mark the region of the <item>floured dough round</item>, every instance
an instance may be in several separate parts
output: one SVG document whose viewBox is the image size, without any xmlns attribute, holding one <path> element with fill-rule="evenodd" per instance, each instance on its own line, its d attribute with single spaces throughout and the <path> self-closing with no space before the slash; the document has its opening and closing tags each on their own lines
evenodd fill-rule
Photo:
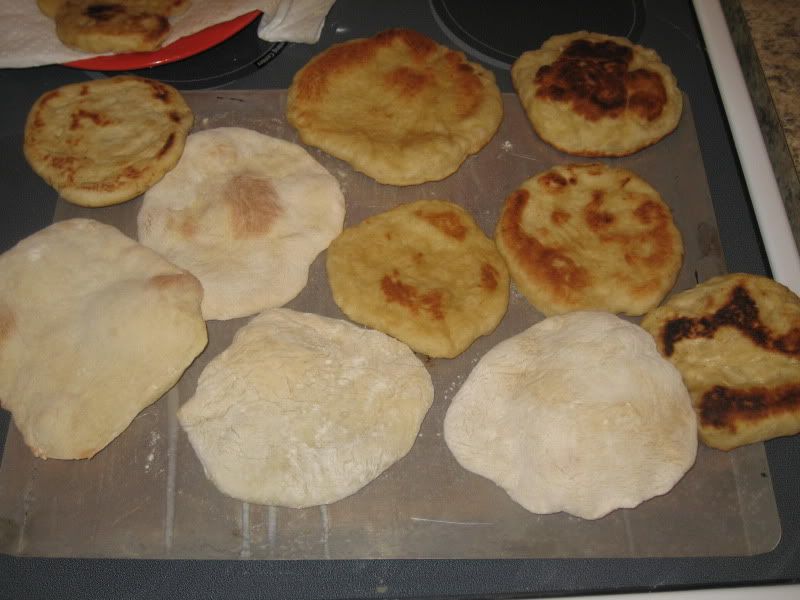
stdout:
<svg viewBox="0 0 800 600">
<path fill-rule="evenodd" d="M 342 320 L 278 308 L 265 311 L 237 332 L 232 344 L 209 364 L 200 375 L 195 395 L 178 410 L 178 417 L 210 480 L 225 494 L 249 502 L 298 508 L 331 503 L 355 493 L 406 454 L 413 445 L 423 419 L 433 400 L 431 376 L 407 346 L 377 331 L 362 328 Z"/>
<path fill-rule="evenodd" d="M 203 290 L 196 279 L 108 225 L 82 218 L 55 223 L 27 238 L 0 257 L 0 399 L 36 456 L 44 458 L 76 459 L 92 457 L 121 433 L 139 412 L 169 390 L 207 343 L 206 328 L 199 309 Z"/>
<path fill-rule="evenodd" d="M 407 343 L 415 350 L 433 357 L 453 357 L 461 353 L 478 337 L 492 332 L 506 312 L 509 292 L 509 275 L 505 264 L 494 244 L 481 230 L 469 213 L 455 203 L 439 200 L 419 200 L 368 218 L 358 225 L 346 230 L 332 243 L 327 255 L 327 272 L 335 303 L 352 319 L 383 331 Z"/>
<path fill-rule="evenodd" d="M 546 142 L 565 152 L 585 156 L 625 156 L 653 144 L 675 129 L 680 119 L 683 99 L 674 76 L 655 51 L 632 43 L 625 38 L 582 31 L 550 37 L 540 49 L 523 53 L 512 66 L 512 81 L 535 131 Z"/>
<path fill-rule="evenodd" d="M 288 93 L 287 118 L 298 131 L 303 142 L 320 148 L 382 183 L 397 185 L 408 185 L 443 179 L 457 170 L 467 156 L 480 150 L 491 138 L 499 127 L 503 115 L 502 99 L 492 73 L 477 64 L 468 62 L 462 53 L 453 51 L 416 32 L 403 29 L 391 29 L 370 38 L 352 40 L 333 46 L 314 58 L 296 74 Z"/>
<path fill-rule="evenodd" d="M 728 450 L 747 444 L 800 432 L 800 298 L 782 285 L 769 278 L 741 273 L 716 277 L 672 297 L 661 306 L 648 313 L 642 321 L 642 326 L 654 336 L 661 351 L 680 371 L 691 394 L 698 420 L 700 438 L 711 447 Z"/>
<path fill-rule="evenodd" d="M 267 308 L 281 306 L 296 296 L 307 283 L 309 267 L 315 258 L 342 230 L 345 209 L 344 198 L 336 179 L 300 146 L 247 129 L 230 127 L 200 131 L 189 136 L 183 156 L 174 170 L 146 193 L 138 218 L 138 239 L 199 278 L 204 287 L 203 312 L 206 319 L 227 319 L 250 315 Z"/>
<path fill-rule="evenodd" d="M 495 232 L 498 249 L 507 261 L 513 279 L 519 289 L 534 306 L 546 315 L 559 314 L 573 310 L 592 309 L 639 315 L 656 306 L 673 286 L 682 265 L 683 247 L 681 236 L 673 221 L 671 212 L 656 190 L 631 171 L 599 164 L 557 166 L 524 182 L 507 198 Z"/>
<path fill-rule="evenodd" d="M 585 519 L 597 519 L 618 508 L 631 508 L 650 498 L 668 492 L 694 463 L 697 446 L 696 424 L 689 396 L 677 370 L 659 354 L 651 337 L 643 329 L 608 313 L 577 312 L 548 318 L 498 345 L 480 359 L 450 404 L 444 423 L 445 442 L 463 467 L 495 482 L 528 511 L 543 514 L 563 511 Z"/>
<path fill-rule="evenodd" d="M 63 198 L 75 204 L 92 207 L 112 205 L 129 200 L 140 194 L 157 181 L 176 164 L 181 155 L 193 118 L 191 110 L 176 89 L 160 82 L 133 76 L 119 76 L 63 86 L 42 95 L 34 104 L 27 118 L 23 148 L 26 158 L 34 171 L 58 191 Z"/>
</svg>

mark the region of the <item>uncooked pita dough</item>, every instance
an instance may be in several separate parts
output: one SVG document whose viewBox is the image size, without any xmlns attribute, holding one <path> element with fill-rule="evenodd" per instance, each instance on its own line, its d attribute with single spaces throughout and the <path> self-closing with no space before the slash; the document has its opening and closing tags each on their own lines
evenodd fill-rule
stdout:
<svg viewBox="0 0 800 600">
<path fill-rule="evenodd" d="M 54 224 L 27 238 L 0 257 L 0 401 L 11 413 L 27 444 L 40 458 L 79 459 L 93 456 L 120 434 L 140 411 L 163 395 L 207 344 L 206 328 L 200 312 L 202 289 L 197 279 L 108 225 L 85 219 L 74 219 Z"/>
<path fill-rule="evenodd" d="M 343 320 L 278 308 L 265 311 L 237 332 L 232 344 L 202 371 L 195 395 L 179 409 L 178 418 L 205 469 L 207 476 L 223 493 L 248 502 L 299 508 L 330 503 L 355 493 L 407 453 L 413 445 L 423 419 L 433 400 L 431 376 L 407 346 L 380 332 L 362 328 Z"/>
<path fill-rule="evenodd" d="M 247 129 L 231 127 L 202 131 L 189 135 L 182 158 L 172 171 L 146 194 L 138 218 L 138 240 L 198 277 L 204 287 L 203 314 L 206 319 L 227 319 L 255 314 L 266 308 L 281 306 L 296 296 L 306 286 L 309 267 L 317 255 L 342 231 L 345 209 L 344 198 L 336 179 L 300 146 Z"/>
<path fill-rule="evenodd" d="M 493 480 L 528 511 L 544 514 L 562 511 L 587 519 L 597 519 L 618 508 L 633 507 L 650 498 L 668 492 L 694 463 L 697 445 L 696 424 L 689 397 L 677 370 L 657 352 L 653 339 L 642 329 L 609 313 L 577 312 L 549 318 L 498 345 L 482 357 L 452 401 L 444 422 L 445 441 L 462 467 Z"/>
</svg>

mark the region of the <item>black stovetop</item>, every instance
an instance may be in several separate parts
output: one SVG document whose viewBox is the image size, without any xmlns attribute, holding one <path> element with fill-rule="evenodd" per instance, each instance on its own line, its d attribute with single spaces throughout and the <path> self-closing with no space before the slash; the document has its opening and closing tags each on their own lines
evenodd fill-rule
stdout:
<svg viewBox="0 0 800 600">
<path fill-rule="evenodd" d="M 685 559 L 465 560 L 394 560 L 273 562 L 31 559 L 0 556 L 0 598 L 48 598 L 97 597 L 132 598 L 269 597 L 292 598 L 331 597 L 506 597 L 610 591 L 650 590 L 800 580 L 800 487 L 795 479 L 800 468 L 800 437 L 773 440 L 766 444 L 784 538 L 773 552 L 754 557 Z M 274 45 L 255 39 L 255 23 L 219 46 L 183 62 L 137 71 L 142 75 L 171 82 L 179 88 L 274 89 L 288 87 L 295 72 L 322 49 L 342 40 L 371 35 L 389 27 L 411 27 L 462 51 L 494 71 L 502 91 L 512 92 L 508 66 L 522 50 L 537 46 L 550 35 L 582 28 L 626 36 L 655 49 L 672 68 L 692 105 L 702 152 L 728 269 L 768 275 L 758 232 L 689 0 L 650 2 L 645 0 L 529 2 L 502 1 L 490 3 L 460 0 L 338 0 L 329 14 L 320 41 L 314 45 L 296 44 Z M 3 184 L 0 252 L 51 222 L 56 194 L 29 170 L 21 151 L 24 120 L 31 103 L 42 93 L 59 85 L 110 75 L 54 66 L 19 70 L 0 70 L 0 87 L 3 91 L 0 175 Z M 8 426 L 8 413 L 1 413 L 0 427 L 3 437 Z"/>
</svg>

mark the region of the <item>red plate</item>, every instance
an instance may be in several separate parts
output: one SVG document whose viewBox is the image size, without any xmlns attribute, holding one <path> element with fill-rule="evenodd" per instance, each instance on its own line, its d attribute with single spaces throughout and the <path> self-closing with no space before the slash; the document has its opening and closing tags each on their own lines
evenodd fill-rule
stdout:
<svg viewBox="0 0 800 600">
<path fill-rule="evenodd" d="M 256 10 L 245 14 L 226 22 L 216 24 L 191 35 L 180 38 L 174 42 L 156 51 L 131 53 L 102 56 L 65 63 L 68 66 L 88 70 L 117 71 L 132 70 L 161 65 L 177 61 L 199 53 L 229 38 L 248 25 L 262 13 Z"/>
</svg>

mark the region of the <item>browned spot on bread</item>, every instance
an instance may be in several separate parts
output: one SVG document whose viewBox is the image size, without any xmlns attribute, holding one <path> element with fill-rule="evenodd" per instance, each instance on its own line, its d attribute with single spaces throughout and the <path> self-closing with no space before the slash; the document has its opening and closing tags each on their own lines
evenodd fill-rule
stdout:
<svg viewBox="0 0 800 600">
<path fill-rule="evenodd" d="M 171 96 L 170 91 L 167 87 L 160 83 L 156 81 L 146 79 L 142 81 L 145 81 L 153 90 L 153 97 L 165 103 L 171 103 Z"/>
<path fill-rule="evenodd" d="M 566 179 L 556 171 L 549 171 L 539 176 L 537 180 L 540 185 L 549 190 L 555 192 L 559 191 L 569 184 L 567 179 Z"/>
<path fill-rule="evenodd" d="M 480 286 L 485 289 L 492 291 L 496 289 L 498 284 L 498 279 L 499 273 L 490 263 L 483 263 L 481 266 L 481 271 Z"/>
<path fill-rule="evenodd" d="M 728 430 L 734 434 L 737 430 L 737 423 L 762 420 L 767 417 L 783 413 L 795 413 L 800 411 L 800 386 L 789 384 L 773 388 L 757 387 L 739 389 L 716 385 L 702 395 L 698 408 L 701 423 L 705 426 Z"/>
<path fill-rule="evenodd" d="M 419 93 L 429 84 L 430 76 L 422 72 L 406 67 L 399 67 L 385 75 L 385 82 L 387 86 L 396 90 L 402 96 L 413 96 Z"/>
<path fill-rule="evenodd" d="M 397 42 L 399 42 L 406 46 L 411 52 L 412 57 L 417 61 L 421 62 L 432 53 L 436 50 L 436 43 L 427 37 L 413 30 L 398 28 L 393 28 L 380 33 L 373 38 L 375 46 L 390 46 Z"/>
<path fill-rule="evenodd" d="M 783 335 L 778 335 L 761 322 L 757 305 L 744 285 L 737 285 L 731 292 L 728 301 L 711 315 L 696 318 L 680 317 L 667 321 L 660 332 L 665 355 L 670 356 L 674 353 L 675 345 L 683 339 L 712 338 L 721 327 L 733 327 L 749 338 L 756 345 L 767 351 L 776 352 L 800 358 L 800 329 L 794 328 Z"/>
<path fill-rule="evenodd" d="M 417 210 L 414 214 L 418 217 L 427 221 L 446 235 L 460 241 L 465 239 L 467 231 L 466 225 L 462 222 L 460 217 L 456 212 L 452 211 L 426 212 L 422 210 Z"/>
<path fill-rule="evenodd" d="M 175 111 L 171 111 L 169 114 L 169 118 L 174 122 L 179 123 L 183 120 L 181 114 Z"/>
<path fill-rule="evenodd" d="M 601 190 L 593 190 L 592 195 L 592 199 L 584 208 L 584 219 L 590 229 L 597 231 L 606 229 L 615 222 L 615 218 L 613 214 L 601 209 L 604 199 L 605 193 Z"/>
<path fill-rule="evenodd" d="M 123 14 L 127 11 L 123 5 L 115 3 L 99 3 L 95 4 L 90 4 L 86 6 L 83 12 L 84 15 L 96 21 L 108 21 L 119 15 Z"/>
<path fill-rule="evenodd" d="M 534 237 L 527 234 L 522 228 L 522 216 L 525 208 L 530 199 L 528 190 L 520 189 L 512 193 L 506 200 L 504 211 L 501 217 L 499 233 L 509 250 L 517 259 L 522 268 L 529 273 L 533 279 L 551 287 L 556 295 L 567 298 L 589 285 L 590 279 L 588 271 L 576 263 L 560 249 L 546 246 Z"/>
<path fill-rule="evenodd" d="M 552 211 L 550 218 L 551 222 L 556 225 L 560 226 L 566 223 L 570 220 L 571 216 L 570 214 L 561 210 L 557 209 Z"/>
<path fill-rule="evenodd" d="M 100 127 L 108 125 L 112 123 L 111 120 L 99 113 L 82 109 L 79 109 L 71 114 L 70 130 L 77 130 L 81 125 L 81 121 L 85 120 L 89 120 L 95 125 Z"/>
<path fill-rule="evenodd" d="M 278 201 L 278 197 L 270 181 L 267 179 L 245 174 L 240 174 L 230 179 L 226 184 L 223 191 L 223 199 L 228 209 L 231 226 L 234 238 L 241 239 L 261 235 L 267 233 L 278 216 L 282 214 L 283 210 Z"/>
<path fill-rule="evenodd" d="M 162 274 L 151 277 L 149 281 L 152 286 L 158 289 L 169 289 L 173 287 L 179 287 L 184 285 L 186 280 L 192 276 L 182 273 L 174 273 L 172 274 Z"/>
<path fill-rule="evenodd" d="M 82 85 L 80 89 L 80 96 L 87 96 L 89 93 L 89 89 L 88 85 Z"/>
<path fill-rule="evenodd" d="M 157 154 L 159 158 L 163 156 L 174 144 L 175 140 L 175 132 L 171 132 L 168 137 L 164 144 Z"/>
<path fill-rule="evenodd" d="M 401 282 L 398 271 L 394 270 L 392 274 L 384 276 L 381 281 L 381 288 L 387 301 L 399 304 L 406 307 L 415 315 L 421 310 L 425 310 L 436 320 L 442 320 L 444 316 L 442 304 L 442 292 L 434 290 L 422 295 L 415 286 Z"/>
<path fill-rule="evenodd" d="M 653 120 L 660 115 L 666 102 L 666 91 L 659 74 L 641 68 L 629 73 L 628 67 L 633 57 L 632 48 L 611 41 L 591 42 L 587 40 L 574 40 L 562 53 L 553 64 L 540 67 L 533 81 L 539 86 L 535 96 L 551 101 L 568 103 L 575 112 L 593 122 L 606 117 L 617 118 L 627 109 L 647 120 Z"/>
</svg>

